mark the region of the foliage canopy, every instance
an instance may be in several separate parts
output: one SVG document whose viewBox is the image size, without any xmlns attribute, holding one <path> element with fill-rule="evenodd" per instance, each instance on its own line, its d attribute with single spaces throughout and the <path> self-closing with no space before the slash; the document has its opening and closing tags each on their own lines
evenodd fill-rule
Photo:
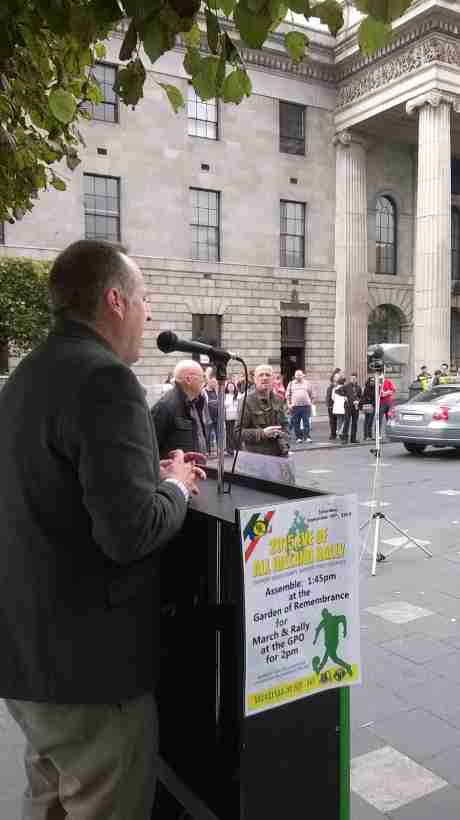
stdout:
<svg viewBox="0 0 460 820">
<path fill-rule="evenodd" d="M 20 354 L 26 352 L 45 337 L 51 324 L 51 316 L 48 298 L 48 275 L 50 263 L 35 261 L 27 258 L 3 257 L 0 260 L 0 348 L 4 350 L 9 348 L 10 353 Z"/>
<path fill-rule="evenodd" d="M 122 66 L 118 72 L 115 89 L 125 105 L 135 106 L 141 100 L 146 79 L 146 56 L 153 65 L 161 55 L 182 43 L 185 50 L 184 67 L 197 93 L 204 100 L 215 98 L 238 104 L 251 93 L 251 84 L 240 47 L 260 48 L 291 11 L 307 19 L 318 18 L 335 36 L 343 24 L 342 4 L 336 0 L 209 0 L 203 3 L 199 0 L 0 0 L 0 220 L 17 219 L 32 208 L 39 191 L 50 186 L 65 191 L 60 162 L 72 170 L 79 164 L 78 149 L 84 141 L 78 126 L 82 119 L 90 117 L 86 105 L 103 101 L 101 91 L 91 75 L 91 67 L 106 56 L 103 40 L 123 24 L 124 36 L 119 55 Z M 354 5 L 365 15 L 359 31 L 360 47 L 364 53 L 370 53 L 387 43 L 391 35 L 391 23 L 409 7 L 412 0 L 353 0 Z M 308 40 L 305 33 L 294 29 L 284 34 L 285 48 L 293 61 L 307 59 Z M 180 91 L 171 84 L 161 84 L 176 112 L 184 103 Z"/>
</svg>

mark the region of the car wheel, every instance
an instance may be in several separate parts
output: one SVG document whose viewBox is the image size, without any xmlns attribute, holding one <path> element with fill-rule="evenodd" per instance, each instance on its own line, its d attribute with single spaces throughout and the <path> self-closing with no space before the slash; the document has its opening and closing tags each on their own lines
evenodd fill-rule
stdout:
<svg viewBox="0 0 460 820">
<path fill-rule="evenodd" d="M 410 453 L 420 455 L 423 453 L 426 448 L 426 445 L 417 444 L 409 443 L 404 443 L 404 446 L 406 450 Z"/>
</svg>

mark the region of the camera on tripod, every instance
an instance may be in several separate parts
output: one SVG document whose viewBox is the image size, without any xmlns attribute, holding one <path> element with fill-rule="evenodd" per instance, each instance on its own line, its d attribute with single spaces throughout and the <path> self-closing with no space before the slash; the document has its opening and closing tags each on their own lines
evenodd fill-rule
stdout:
<svg viewBox="0 0 460 820">
<path fill-rule="evenodd" d="M 369 346 L 367 355 L 368 363 L 368 371 L 380 374 L 384 372 L 384 367 L 389 364 L 394 365 L 398 365 L 407 364 L 409 353 L 409 344 L 387 343 L 382 343 Z"/>
<path fill-rule="evenodd" d="M 380 346 L 374 346 L 376 350 L 368 349 L 373 352 L 368 352 L 367 358 L 367 362 L 368 372 L 373 373 L 382 373 L 384 370 L 384 352 Z"/>
</svg>

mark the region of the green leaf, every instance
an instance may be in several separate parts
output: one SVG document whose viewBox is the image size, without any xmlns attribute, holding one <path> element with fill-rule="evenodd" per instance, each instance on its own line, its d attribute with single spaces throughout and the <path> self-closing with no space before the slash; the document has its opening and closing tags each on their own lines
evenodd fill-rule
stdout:
<svg viewBox="0 0 460 820">
<path fill-rule="evenodd" d="M 184 68 L 187 73 L 188 74 L 193 77 L 201 71 L 202 67 L 203 59 L 200 54 L 198 50 L 194 48 L 189 48 L 184 58 L 183 63 Z"/>
<path fill-rule="evenodd" d="M 228 18 L 232 13 L 234 9 L 236 0 L 216 0 L 217 8 L 221 9 Z"/>
<path fill-rule="evenodd" d="M 187 48 L 192 48 L 199 49 L 201 44 L 201 32 L 199 26 L 195 22 L 191 30 L 183 35 L 183 38 Z"/>
<path fill-rule="evenodd" d="M 387 0 L 388 6 L 388 22 L 393 21 L 399 17 L 408 9 L 412 2 L 412 0 Z"/>
<path fill-rule="evenodd" d="M 390 26 L 382 21 L 367 17 L 361 23 L 359 29 L 359 42 L 360 48 L 363 54 L 368 56 L 374 54 L 378 49 L 387 45 L 391 38 L 392 34 Z"/>
<path fill-rule="evenodd" d="M 49 107 L 54 117 L 61 122 L 65 124 L 69 123 L 74 117 L 76 109 L 76 101 L 73 95 L 61 88 L 56 88 L 50 93 L 48 100 Z"/>
<path fill-rule="evenodd" d="M 324 2 L 319 3 L 311 7 L 311 16 L 319 18 L 322 23 L 328 26 L 329 30 L 334 37 L 336 35 L 343 25 L 344 19 L 342 9 L 336 0 L 324 0 Z"/>
<path fill-rule="evenodd" d="M 88 84 L 86 91 L 85 97 L 93 103 L 96 104 L 103 102 L 104 98 L 104 95 L 96 81 Z"/>
<path fill-rule="evenodd" d="M 185 102 L 183 97 L 180 91 L 175 86 L 168 84 L 158 83 L 164 89 L 171 104 L 176 114 L 179 110 L 179 109 L 185 106 Z"/>
<path fill-rule="evenodd" d="M 222 99 L 226 102 L 232 102 L 237 104 L 241 103 L 244 96 L 249 96 L 251 93 L 252 87 L 250 79 L 246 71 L 240 68 L 236 68 L 225 79 L 222 90 Z"/>
<path fill-rule="evenodd" d="M 125 68 L 118 72 L 114 86 L 114 90 L 127 105 L 135 106 L 143 96 L 143 88 L 146 77 L 145 69 L 140 59 L 136 59 Z"/>
<path fill-rule="evenodd" d="M 217 16 L 210 11 L 209 8 L 206 8 L 206 13 L 207 35 L 208 44 L 210 49 L 213 54 L 217 54 L 218 48 L 219 39 L 220 31 L 220 27 L 218 21 Z"/>
<path fill-rule="evenodd" d="M 266 11 L 255 14 L 248 9 L 247 0 L 239 0 L 234 12 L 234 20 L 244 42 L 251 48 L 261 48 L 267 37 L 272 21 L 270 14 Z"/>
<path fill-rule="evenodd" d="M 54 174 L 51 180 L 51 185 L 57 190 L 61 191 L 65 191 L 66 190 L 66 186 L 65 181 L 55 175 Z"/>
<path fill-rule="evenodd" d="M 266 0 L 247 0 L 248 7 L 250 11 L 257 14 L 263 9 L 266 4 Z"/>
<path fill-rule="evenodd" d="M 192 74 L 192 84 L 198 96 L 204 101 L 215 97 L 217 92 L 217 74 L 219 62 L 215 57 L 210 57 L 203 60 L 200 72 L 194 76 Z"/>
<path fill-rule="evenodd" d="M 100 60 L 104 59 L 106 55 L 106 48 L 104 44 L 100 42 L 96 44 L 94 49 L 97 60 Z"/>
<path fill-rule="evenodd" d="M 300 32 L 292 31 L 285 35 L 284 40 L 285 46 L 291 58 L 295 62 L 299 62 L 305 55 L 305 51 L 308 41 L 305 35 Z"/>
<path fill-rule="evenodd" d="M 222 48 L 225 49 L 226 56 L 226 60 L 230 63 L 235 65 L 241 63 L 241 58 L 237 48 L 227 32 L 225 32 L 223 40 L 223 44 Z"/>
<path fill-rule="evenodd" d="M 310 9 L 308 0 L 285 0 L 286 4 L 290 10 L 296 13 L 303 14 L 309 16 Z"/>
<path fill-rule="evenodd" d="M 132 20 L 129 26 L 120 49 L 119 56 L 120 60 L 128 60 L 131 58 L 133 51 L 137 48 L 138 35 L 134 20 Z"/>
<path fill-rule="evenodd" d="M 227 55 L 226 52 L 226 43 L 225 38 L 222 38 L 222 45 L 216 77 L 216 85 L 217 93 L 220 94 L 224 80 L 225 80 L 226 72 Z"/>
<path fill-rule="evenodd" d="M 150 20 L 143 30 L 143 47 L 153 64 L 163 53 L 169 50 L 172 46 L 168 31 L 164 26 L 157 16 Z"/>
</svg>

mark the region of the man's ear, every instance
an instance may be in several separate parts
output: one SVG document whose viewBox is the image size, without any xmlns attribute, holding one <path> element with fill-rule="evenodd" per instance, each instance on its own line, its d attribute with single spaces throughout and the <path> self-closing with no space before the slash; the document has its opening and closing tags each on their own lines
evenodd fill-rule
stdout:
<svg viewBox="0 0 460 820">
<path fill-rule="evenodd" d="M 118 288 L 110 288 L 104 292 L 104 304 L 111 314 L 115 315 L 118 319 L 123 320 L 125 315 L 126 307 L 124 298 Z"/>
</svg>

